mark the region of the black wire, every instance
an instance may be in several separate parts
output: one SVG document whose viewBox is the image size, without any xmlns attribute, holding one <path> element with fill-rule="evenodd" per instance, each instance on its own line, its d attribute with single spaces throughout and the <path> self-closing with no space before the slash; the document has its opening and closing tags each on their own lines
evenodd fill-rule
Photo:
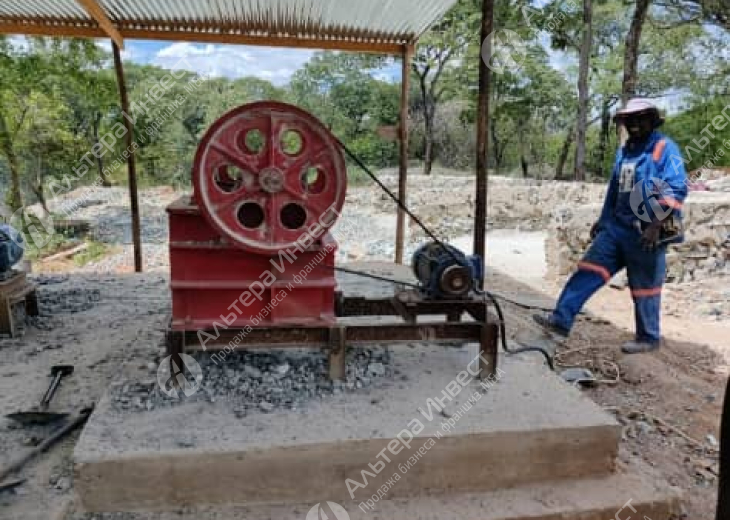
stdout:
<svg viewBox="0 0 730 520">
<path fill-rule="evenodd" d="M 539 310 L 547 312 L 551 312 L 555 309 L 552 307 L 546 307 L 535 305 L 528 304 L 514 300 L 502 295 L 496 293 L 492 293 L 495 298 L 522 308 L 529 310 Z M 577 315 L 586 315 L 586 311 L 580 311 Z"/>
<path fill-rule="evenodd" d="M 496 295 L 488 291 L 478 291 L 477 289 L 476 293 L 489 299 L 494 307 L 498 315 L 502 349 L 508 354 L 513 355 L 529 352 L 538 352 L 544 356 L 548 365 L 551 370 L 555 371 L 554 361 L 547 350 L 540 347 L 525 347 L 514 349 L 509 348 L 507 343 L 505 319 L 503 311 L 497 300 L 499 298 L 522 307 L 531 308 L 540 308 L 514 302 L 500 295 Z M 392 279 L 355 270 L 339 267 L 332 267 L 333 270 L 395 284 L 420 289 L 421 287 L 415 284 Z M 319 268 L 331 268 L 328 266 L 324 266 L 320 265 Z"/>
<path fill-rule="evenodd" d="M 555 370 L 554 360 L 546 350 L 540 347 L 523 347 L 515 349 L 510 349 L 507 344 L 505 320 L 503 312 L 495 296 L 495 295 L 486 290 L 482 292 L 477 292 L 490 300 L 493 305 L 494 306 L 499 318 L 499 324 L 502 348 L 507 354 L 514 355 L 529 352 L 538 352 L 544 356 L 548 365 L 551 370 Z"/>
<path fill-rule="evenodd" d="M 461 261 L 452 250 L 445 245 L 402 201 L 378 179 L 376 175 L 337 137 L 333 136 L 337 143 L 354 162 L 397 204 L 399 208 L 409 215 L 430 238 L 444 249 L 461 266 Z M 502 347 L 504 351 L 511 355 L 527 352 L 539 352 L 544 356 L 551 370 L 555 370 L 553 359 L 547 351 L 539 347 L 525 347 L 517 349 L 510 349 L 507 344 L 504 314 L 495 296 L 487 291 L 480 292 L 477 288 L 477 294 L 482 294 L 490 299 L 498 315 Z M 406 284 L 402 282 L 361 272 L 334 267 L 335 270 L 397 284 L 408 285 L 414 288 L 414 284 Z M 548 310 L 543 308 L 528 306 L 510 300 L 502 296 L 501 298 L 521 307 Z"/>
<path fill-rule="evenodd" d="M 409 208 L 386 186 L 378 178 L 341 140 L 337 137 L 333 136 L 337 143 L 354 162 L 397 204 L 399 208 L 409 215 L 414 222 L 436 243 L 446 250 L 451 257 L 460 265 L 462 262 L 451 249 L 445 246 L 444 242 L 437 237 L 415 214 L 411 212 Z"/>
<path fill-rule="evenodd" d="M 400 281 L 360 271 L 334 266 L 336 267 L 331 268 L 336 271 L 342 272 L 359 276 L 373 279 L 399 285 L 407 286 L 412 288 L 421 289 L 419 285 L 407 282 Z M 329 266 L 321 265 L 317 267 L 324 268 L 329 268 Z"/>
</svg>

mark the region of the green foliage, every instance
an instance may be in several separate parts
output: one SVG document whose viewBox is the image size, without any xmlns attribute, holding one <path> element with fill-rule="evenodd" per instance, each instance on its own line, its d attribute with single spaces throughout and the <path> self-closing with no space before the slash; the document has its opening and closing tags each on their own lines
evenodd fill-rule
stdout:
<svg viewBox="0 0 730 520">
<path fill-rule="evenodd" d="M 166 184 L 187 190 L 196 147 L 209 126 L 224 113 L 247 102 L 269 99 L 287 101 L 311 112 L 371 168 L 395 167 L 398 163 L 398 143 L 384 137 L 399 124 L 400 83 L 379 78 L 383 72 L 398 71 L 401 61 L 375 55 L 318 51 L 282 88 L 258 78 L 202 78 L 191 72 L 178 74 L 158 101 L 150 103 L 145 96 L 171 72 L 152 65 L 125 63 L 129 97 L 134 108 L 146 102 L 148 109 L 135 109 L 138 180 L 141 187 Z M 51 183 L 72 189 L 85 183 L 126 184 L 125 138 L 110 139 L 110 148 L 99 158 L 89 152 L 108 136 L 123 127 L 116 80 L 109 55 L 91 40 L 27 38 L 22 45 L 0 37 L 0 184 L 5 199 L 13 210 L 26 202 L 44 202 Z M 508 30 L 521 42 L 524 54 L 516 54 L 517 65 L 491 74 L 488 165 L 500 173 L 551 177 L 562 157 L 566 157 L 564 173 L 572 173 L 570 139 L 574 133 L 577 112 L 576 67 L 582 20 L 580 0 L 507 0 L 495 3 L 495 51 L 515 52 L 503 31 Z M 722 0 L 670 0 L 652 3 L 639 48 L 639 94 L 658 98 L 669 93 L 683 105 L 673 107 L 664 130 L 685 149 L 730 101 L 728 12 Z M 430 165 L 431 159 L 448 168 L 468 170 L 474 168 L 476 105 L 481 48 L 480 34 L 481 0 L 461 0 L 420 39 L 413 60 L 409 112 L 411 157 Z M 610 117 L 619 102 L 623 77 L 625 43 L 634 8 L 619 0 L 594 0 L 593 42 L 590 77 L 590 103 L 586 166 L 590 175 L 607 176 L 618 141 Z M 730 151 L 714 160 L 730 128 L 713 132 L 711 143 L 691 158 L 692 169 L 713 160 L 716 165 L 729 165 Z M 367 177 L 353 165 L 347 167 L 352 182 L 363 182 Z M 83 177 L 74 173 L 82 164 L 87 172 Z"/>
<path fill-rule="evenodd" d="M 76 265 L 80 267 L 99 260 L 108 254 L 109 248 L 106 244 L 94 241 L 87 242 L 87 248 L 80 252 L 74 255 L 73 260 Z"/>
<path fill-rule="evenodd" d="M 722 98 L 718 97 L 708 102 L 698 104 L 675 116 L 668 119 L 662 130 L 674 139 L 679 146 L 685 159 L 689 161 L 687 168 L 691 170 L 699 169 L 706 165 L 719 166 L 730 166 L 730 148 L 725 145 L 730 142 L 730 124 L 724 114 L 730 114 L 730 97 Z M 703 144 L 703 138 L 707 138 L 710 142 L 702 147 L 697 144 Z M 713 119 L 717 125 L 713 125 Z M 703 132 L 705 128 L 709 129 Z"/>
</svg>

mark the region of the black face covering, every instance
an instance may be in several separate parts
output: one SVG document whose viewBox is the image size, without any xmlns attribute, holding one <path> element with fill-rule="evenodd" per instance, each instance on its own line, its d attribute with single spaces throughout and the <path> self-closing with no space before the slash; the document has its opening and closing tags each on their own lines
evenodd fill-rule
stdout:
<svg viewBox="0 0 730 520">
<path fill-rule="evenodd" d="M 640 142 L 648 138 L 655 126 L 654 121 L 654 117 L 650 114 L 632 114 L 623 118 L 623 122 L 628 132 L 630 140 L 634 142 Z"/>
</svg>

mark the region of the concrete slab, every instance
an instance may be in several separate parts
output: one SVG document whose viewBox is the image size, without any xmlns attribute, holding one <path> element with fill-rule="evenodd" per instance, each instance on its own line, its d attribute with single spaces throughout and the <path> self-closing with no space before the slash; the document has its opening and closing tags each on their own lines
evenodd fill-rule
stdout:
<svg viewBox="0 0 730 520">
<path fill-rule="evenodd" d="M 516 488 L 482 493 L 431 496 L 379 501 L 372 509 L 360 508 L 354 503 L 341 503 L 348 516 L 327 513 L 335 510 L 326 505 L 322 508 L 330 518 L 357 520 L 603 520 L 611 518 L 665 520 L 679 517 L 681 506 L 676 490 L 659 488 L 656 484 L 633 476 L 617 474 L 608 477 L 565 481 L 547 484 L 533 484 Z M 313 501 L 292 505 L 276 505 L 209 507 L 158 513 L 147 512 L 104 516 L 109 520 L 196 520 L 203 518 L 210 520 L 304 520 L 311 517 L 307 515 L 317 503 Z M 88 520 L 87 515 L 69 515 L 66 520 Z"/>
<path fill-rule="evenodd" d="M 401 379 L 360 394 L 349 394 L 311 403 L 303 411 L 253 415 L 239 420 L 225 402 L 184 404 L 151 412 L 119 412 L 112 409 L 108 395 L 102 399 L 79 440 L 75 452 L 75 487 L 85 508 L 90 511 L 174 510 L 184 506 L 215 504 L 296 503 L 326 501 L 352 501 L 346 481 L 368 481 L 367 487 L 354 489 L 355 504 L 372 496 L 384 485 L 388 486 L 387 498 L 407 497 L 446 492 L 481 492 L 531 483 L 582 477 L 607 475 L 612 471 L 620 437 L 620 426 L 595 404 L 538 364 L 513 358 L 503 360 L 499 380 L 486 390 L 476 381 L 469 382 L 441 413 L 431 406 L 432 420 L 428 420 L 428 398 L 443 398 L 444 389 L 468 368 L 476 353 L 476 348 L 429 347 L 393 349 L 394 362 Z M 407 449 L 389 443 L 406 429 L 417 433 Z M 408 469 L 406 464 L 422 449 L 419 460 Z M 400 476 L 393 486 L 386 484 L 396 473 Z"/>
</svg>

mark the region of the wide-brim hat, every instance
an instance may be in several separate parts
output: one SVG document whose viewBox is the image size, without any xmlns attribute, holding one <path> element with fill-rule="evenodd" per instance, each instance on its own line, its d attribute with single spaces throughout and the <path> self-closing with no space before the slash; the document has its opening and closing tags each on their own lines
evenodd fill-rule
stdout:
<svg viewBox="0 0 730 520">
<path fill-rule="evenodd" d="M 661 126 L 665 121 L 665 119 L 656 105 L 649 100 L 644 98 L 634 98 L 629 101 L 626 106 L 616 111 L 614 117 L 614 121 L 618 121 L 630 115 L 638 115 L 645 114 L 653 116 L 655 126 Z"/>
</svg>

